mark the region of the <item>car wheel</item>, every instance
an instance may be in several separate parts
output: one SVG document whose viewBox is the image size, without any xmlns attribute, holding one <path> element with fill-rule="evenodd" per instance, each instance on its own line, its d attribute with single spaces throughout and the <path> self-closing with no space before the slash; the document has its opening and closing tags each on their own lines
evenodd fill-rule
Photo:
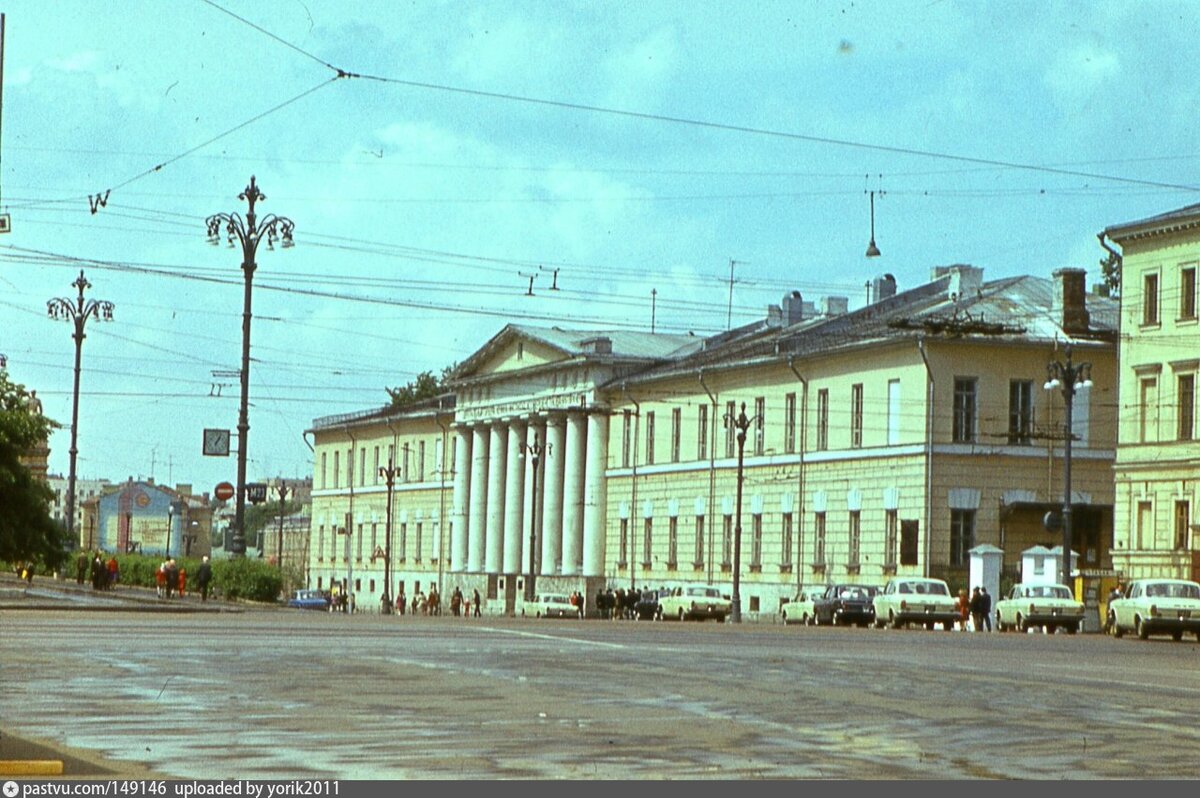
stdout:
<svg viewBox="0 0 1200 798">
<path fill-rule="evenodd" d="M 1149 636 L 1149 630 L 1141 617 L 1135 617 L 1135 630 L 1139 639 L 1143 640 L 1147 640 Z"/>
<path fill-rule="evenodd" d="M 678 621 L 683 622 L 685 619 L 685 612 L 681 607 L 678 611 L 677 618 Z"/>
<path fill-rule="evenodd" d="M 1073 624 L 1069 624 L 1064 627 L 1067 633 L 1068 634 L 1072 635 L 1076 634 L 1079 630 L 1079 623 L 1075 623 Z"/>
<path fill-rule="evenodd" d="M 896 617 L 893 611 L 889 610 L 889 624 L 892 629 L 900 629 L 900 623 Z"/>
<path fill-rule="evenodd" d="M 1109 623 L 1112 634 L 1115 638 L 1121 638 L 1125 632 L 1119 625 L 1116 618 L 1115 613 L 1110 613 L 1109 618 Z"/>
<path fill-rule="evenodd" d="M 536 618 L 539 619 L 542 617 L 542 614 L 539 610 L 536 614 Z"/>
<path fill-rule="evenodd" d="M 1016 630 L 1022 633 L 1027 633 L 1029 629 L 1029 626 L 1025 619 L 1018 613 L 1015 620 Z"/>
<path fill-rule="evenodd" d="M 1057 625 L 1051 624 L 1047 624 L 1045 627 L 1046 634 L 1054 634 L 1057 630 Z"/>
<path fill-rule="evenodd" d="M 935 626 L 934 622 L 926 622 L 925 626 L 927 630 L 932 631 L 934 630 Z"/>
<path fill-rule="evenodd" d="M 1177 630 L 1172 633 L 1172 639 L 1177 642 L 1181 641 L 1183 636 L 1183 630 Z"/>
<path fill-rule="evenodd" d="M 803 625 L 808 626 L 812 626 L 812 618 L 808 613 L 804 613 L 802 619 Z"/>
<path fill-rule="evenodd" d="M 954 623 L 950 622 L 943 622 L 943 629 L 950 632 L 954 631 L 955 627 Z"/>
</svg>

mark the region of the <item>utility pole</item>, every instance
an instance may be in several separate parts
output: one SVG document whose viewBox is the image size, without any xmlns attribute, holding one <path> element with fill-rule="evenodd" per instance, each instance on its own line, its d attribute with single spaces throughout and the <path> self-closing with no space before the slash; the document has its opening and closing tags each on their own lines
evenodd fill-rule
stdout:
<svg viewBox="0 0 1200 798">
<path fill-rule="evenodd" d="M 537 472 L 543 453 L 550 457 L 549 444 L 544 447 L 539 443 L 535 434 L 533 444 L 520 444 L 523 455 L 528 456 L 533 473 L 531 483 L 532 490 L 531 499 L 529 554 L 528 560 L 529 568 L 529 575 L 526 581 L 525 592 L 525 599 L 532 602 L 536 596 L 535 587 L 535 581 L 537 570 L 537 518 L 539 514 L 537 510 Z"/>
<path fill-rule="evenodd" d="M 88 318 L 96 318 L 103 321 L 113 321 L 114 304 L 103 300 L 84 300 L 84 290 L 92 287 L 81 270 L 79 277 L 71 284 L 79 290 L 76 300 L 61 297 L 48 300 L 47 307 L 51 319 L 72 321 L 74 328 L 75 353 L 74 366 L 73 402 L 69 456 L 69 473 L 66 515 L 68 537 L 74 538 L 74 530 L 77 470 L 77 440 L 82 344 L 86 336 L 84 331 Z"/>
<path fill-rule="evenodd" d="M 747 418 L 745 410 L 745 405 L 743 401 L 739 415 L 735 418 L 732 414 L 725 415 L 725 423 L 727 428 L 731 425 L 737 430 L 738 458 L 733 563 L 733 583 L 730 618 L 732 623 L 741 623 L 740 574 L 742 522 L 742 508 L 744 473 L 744 448 L 747 431 L 757 417 Z"/>
<path fill-rule="evenodd" d="M 1065 350 L 1066 362 L 1052 361 L 1047 366 L 1048 381 L 1044 384 L 1045 390 L 1060 389 L 1064 400 L 1065 409 L 1064 426 L 1064 492 L 1062 510 L 1062 584 L 1070 588 L 1072 531 L 1072 506 L 1071 489 L 1072 480 L 1073 402 L 1077 389 L 1091 388 L 1091 363 L 1085 362 L 1076 365 L 1072 362 L 1072 349 L 1068 344 Z"/>
<path fill-rule="evenodd" d="M 656 288 L 652 288 L 651 293 L 652 304 L 651 325 L 651 333 L 655 333 L 656 315 L 656 298 L 657 292 Z"/>
<path fill-rule="evenodd" d="M 732 328 L 732 312 L 733 288 L 735 283 L 734 274 L 735 265 L 747 265 L 746 262 L 735 260 L 731 258 L 729 262 L 729 276 L 728 281 L 729 285 L 728 300 L 727 323 L 727 330 Z"/>
<path fill-rule="evenodd" d="M 283 566 L 283 534 L 285 507 L 285 501 L 289 492 L 293 492 L 281 479 L 276 488 L 280 503 L 278 531 L 277 544 L 277 565 L 282 572 Z"/>
<path fill-rule="evenodd" d="M 238 448 L 235 525 L 230 552 L 235 556 L 243 556 L 245 552 L 245 493 L 248 444 L 248 406 L 252 292 L 252 281 L 256 267 L 255 256 L 259 245 L 265 238 L 269 250 L 274 248 L 274 242 L 281 241 L 282 248 L 292 248 L 294 224 L 290 219 L 272 214 L 258 222 L 255 210 L 256 202 L 267 199 L 257 186 L 253 174 L 248 185 L 237 199 L 247 202 L 248 208 L 244 221 L 238 213 L 221 213 L 210 216 L 206 221 L 209 244 L 217 246 L 224 231 L 230 248 L 235 248 L 235 241 L 240 243 L 243 255 L 244 291 L 240 380 L 241 390 L 238 426 Z"/>
</svg>

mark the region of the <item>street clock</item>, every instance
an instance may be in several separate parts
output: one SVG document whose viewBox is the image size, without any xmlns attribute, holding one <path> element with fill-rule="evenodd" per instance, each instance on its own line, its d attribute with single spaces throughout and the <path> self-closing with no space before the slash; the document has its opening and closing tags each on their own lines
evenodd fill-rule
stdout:
<svg viewBox="0 0 1200 798">
<path fill-rule="evenodd" d="M 205 429 L 203 433 L 203 455 L 208 456 L 229 456 L 230 452 L 230 431 L 227 429 Z"/>
</svg>

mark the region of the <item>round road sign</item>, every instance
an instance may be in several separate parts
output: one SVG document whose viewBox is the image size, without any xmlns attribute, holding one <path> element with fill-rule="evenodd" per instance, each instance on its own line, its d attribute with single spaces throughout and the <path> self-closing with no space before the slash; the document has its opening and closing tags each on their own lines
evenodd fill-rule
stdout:
<svg viewBox="0 0 1200 798">
<path fill-rule="evenodd" d="M 235 493 L 235 488 L 230 482 L 223 482 L 218 484 L 217 484 L 214 490 L 214 496 L 217 500 L 224 501 L 228 500 L 234 497 Z"/>
</svg>

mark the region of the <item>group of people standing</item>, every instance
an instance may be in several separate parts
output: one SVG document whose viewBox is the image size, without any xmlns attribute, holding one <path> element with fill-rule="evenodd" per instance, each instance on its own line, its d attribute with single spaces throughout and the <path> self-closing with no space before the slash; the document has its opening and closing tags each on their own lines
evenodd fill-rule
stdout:
<svg viewBox="0 0 1200 798">
<path fill-rule="evenodd" d="M 611 587 L 606 590 L 598 590 L 595 599 L 595 607 L 601 618 L 613 620 L 621 619 L 630 620 L 636 619 L 636 606 L 642 598 L 643 592 L 654 592 L 649 588 L 644 588 L 640 590 L 635 587 L 629 589 L 619 588 L 615 591 Z"/>
<path fill-rule="evenodd" d="M 965 589 L 960 590 L 956 602 L 956 607 L 959 613 L 959 629 L 963 631 L 992 631 L 992 600 L 985 587 L 977 586 L 973 590 L 969 598 Z M 968 619 L 971 625 L 969 630 Z"/>
<path fill-rule="evenodd" d="M 81 552 L 76 561 L 76 578 L 77 584 L 81 585 L 90 580 L 94 590 L 104 590 L 111 589 L 119 582 L 120 576 L 119 564 L 115 556 L 111 556 L 106 562 L 100 551 L 95 551 L 90 558 L 87 552 Z"/>
</svg>

